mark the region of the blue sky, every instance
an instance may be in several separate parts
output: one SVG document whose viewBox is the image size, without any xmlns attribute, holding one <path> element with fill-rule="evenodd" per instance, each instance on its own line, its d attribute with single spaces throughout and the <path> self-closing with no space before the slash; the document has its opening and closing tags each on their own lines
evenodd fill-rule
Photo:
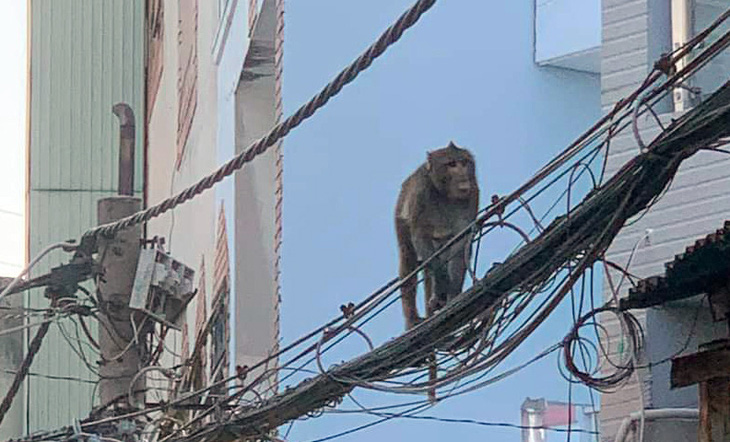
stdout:
<svg viewBox="0 0 730 442">
<path fill-rule="evenodd" d="M 3 85 L 3 105 L 0 109 L 0 133 L 3 133 L 3 144 L 0 150 L 3 160 L 0 164 L 0 229 L 4 234 L 0 236 L 0 276 L 14 276 L 21 270 L 24 257 L 24 194 L 23 190 L 25 183 L 25 146 L 26 52 L 25 42 L 26 36 L 26 9 L 24 0 L 0 1 L 0 25 L 4 38 L 0 39 L 0 56 L 5 63 L 0 71 L 0 81 Z"/>
<path fill-rule="evenodd" d="M 426 151 L 453 141 L 472 150 L 476 155 L 483 207 L 493 193 L 502 195 L 514 189 L 598 118 L 600 112 L 599 77 L 557 69 L 536 67 L 532 60 L 532 2 L 439 2 L 397 45 L 307 123 L 292 133 L 284 142 L 284 233 L 282 275 L 282 332 L 284 344 L 337 315 L 339 304 L 358 301 L 397 274 L 397 251 L 393 225 L 393 209 L 401 181 L 424 160 Z M 359 2 L 336 0 L 287 1 L 284 71 L 284 99 L 286 116 L 306 101 L 378 36 L 411 4 L 410 0 Z M 519 423 L 519 406 L 527 396 L 565 401 L 569 387 L 559 375 L 554 355 L 508 379 L 477 392 L 444 402 L 426 414 L 485 421 Z M 520 430 L 402 420 L 396 420 L 338 439 L 345 441 L 400 440 L 520 441 Z M 290 441 L 309 441 L 373 420 L 369 417 L 332 415 L 295 423 L 289 436 Z M 566 304 L 514 355 L 513 362 L 521 362 L 563 337 L 568 332 L 570 313 Z M 399 305 L 393 306 L 368 331 L 378 344 L 401 333 L 403 325 Z M 383 405 L 404 399 L 381 393 L 359 392 L 355 395 L 369 405 Z M 353 341 L 327 363 L 340 362 L 365 350 L 364 343 Z M 487 250 L 487 260 L 507 254 L 506 241 L 497 240 Z M 582 402 L 589 402 L 586 389 L 578 386 L 572 395 Z M 565 440 L 565 436 L 550 433 L 550 440 Z"/>
</svg>

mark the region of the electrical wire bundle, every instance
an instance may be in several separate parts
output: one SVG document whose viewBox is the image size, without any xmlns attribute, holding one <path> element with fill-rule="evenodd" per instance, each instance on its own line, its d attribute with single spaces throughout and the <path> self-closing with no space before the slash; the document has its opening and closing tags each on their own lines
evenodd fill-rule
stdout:
<svg viewBox="0 0 730 442">
<path fill-rule="evenodd" d="M 647 147 L 634 130 L 641 152 L 603 183 L 611 138 L 631 126 L 635 130 L 637 118 L 695 73 L 730 44 L 730 31 L 708 45 L 678 72 L 672 66 L 695 49 L 730 16 L 730 10 L 684 46 L 663 57 L 639 88 L 512 194 L 497 199 L 482 211 L 475 222 L 456 236 L 403 280 L 415 277 L 436 257 L 452 252 L 453 245 L 469 234 L 476 251 L 471 271 L 473 285 L 437 313 L 403 335 L 376 347 L 364 330 L 368 323 L 397 302 L 402 280 L 393 279 L 357 305 L 342 306 L 343 314 L 252 366 L 242 367 L 235 375 L 194 391 L 180 391 L 168 401 L 118 416 L 102 418 L 93 417 L 80 423 L 80 429 L 90 434 L 119 421 L 147 417 L 152 428 L 168 428 L 161 440 L 219 440 L 227 438 L 269 438 L 279 425 L 332 408 L 357 387 L 400 394 L 420 394 L 437 388 L 441 399 L 466 393 L 497 381 L 560 349 L 568 372 L 580 382 L 601 391 L 621 385 L 635 369 L 635 360 L 616 362 L 614 372 L 600 376 L 597 364 L 576 363 L 576 356 L 586 357 L 586 338 L 580 336 L 581 330 L 594 324 L 598 313 L 618 314 L 632 356 L 641 346 L 641 328 L 633 317 L 608 305 L 579 317 L 566 339 L 513 369 L 494 375 L 493 371 L 535 331 L 584 277 L 588 269 L 603 259 L 604 252 L 625 222 L 650 207 L 661 196 L 684 159 L 730 135 L 730 86 L 725 85 L 705 101 L 675 121 Z M 187 201 L 245 165 L 316 111 L 397 39 L 435 2 L 420 0 L 378 42 L 297 113 L 223 167 L 176 196 L 124 220 L 86 232 L 84 241 L 148 220 Z M 518 233 L 523 245 L 480 277 L 477 273 L 482 238 L 501 228 Z M 370 351 L 347 362 L 325 368 L 321 356 L 353 335 L 358 335 L 370 346 Z M 532 209 L 540 195 L 546 196 L 567 177 L 568 185 L 539 220 Z M 574 183 L 583 176 L 591 177 L 592 186 L 580 205 L 570 206 Z M 409 410 L 382 414 L 384 419 L 411 415 L 429 406 L 418 400 Z M 49 440 L 70 435 L 73 429 L 68 428 L 34 436 L 27 440 Z M 277 385 L 304 373 L 313 376 L 277 394 Z M 558 203 L 567 200 L 566 209 L 561 216 L 550 216 Z M 170 410 L 190 411 L 189 420 L 179 421 Z M 518 226 L 521 216 L 533 224 L 529 233 Z M 436 380 L 426 379 L 433 364 L 439 368 Z M 150 364 L 158 364 L 164 336 L 154 357 Z M 226 394 L 220 397 L 211 392 L 222 389 Z M 362 412 L 378 413 L 363 406 Z M 553 221 L 544 227 L 547 216 Z"/>
</svg>

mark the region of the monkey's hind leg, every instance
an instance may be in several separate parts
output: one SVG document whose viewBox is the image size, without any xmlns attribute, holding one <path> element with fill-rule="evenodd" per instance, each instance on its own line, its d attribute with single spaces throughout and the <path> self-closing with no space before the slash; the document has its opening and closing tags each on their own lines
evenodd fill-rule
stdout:
<svg viewBox="0 0 730 442">
<path fill-rule="evenodd" d="M 417 275 L 402 282 L 401 291 L 401 297 L 406 330 L 411 329 L 421 321 L 417 308 L 416 302 L 417 290 Z M 400 278 L 404 279 L 417 267 L 417 261 L 414 255 L 401 252 Z"/>
<path fill-rule="evenodd" d="M 427 283 L 426 302 L 427 316 L 430 316 L 445 306 L 448 299 L 448 293 L 450 286 L 449 276 L 447 268 L 443 263 L 440 258 L 435 258 L 426 268 L 426 279 Z"/>
<path fill-rule="evenodd" d="M 435 311 L 432 306 L 432 302 L 434 295 L 434 285 L 431 272 L 427 266 L 423 271 L 424 277 L 424 298 L 426 314 L 426 317 L 430 317 Z"/>
<path fill-rule="evenodd" d="M 436 301 L 434 294 L 434 285 L 432 272 L 427 267 L 424 271 L 425 276 L 424 281 L 424 286 L 426 310 L 426 316 L 429 317 L 436 311 L 434 301 Z M 428 367 L 429 379 L 429 383 L 433 385 L 437 378 L 437 369 L 435 353 L 433 352 L 426 357 Z M 429 387 L 427 394 L 429 403 L 433 405 L 437 402 L 436 392 L 434 387 Z"/>
</svg>

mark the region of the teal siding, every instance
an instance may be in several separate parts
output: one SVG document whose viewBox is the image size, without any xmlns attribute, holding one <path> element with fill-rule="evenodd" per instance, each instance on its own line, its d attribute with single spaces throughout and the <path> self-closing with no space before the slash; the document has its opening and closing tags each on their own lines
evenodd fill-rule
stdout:
<svg viewBox="0 0 730 442">
<path fill-rule="evenodd" d="M 134 108 L 137 126 L 135 189 L 142 192 L 143 168 L 144 6 L 144 0 L 31 0 L 31 83 L 30 132 L 30 201 L 29 214 L 30 256 L 52 243 L 78 237 L 86 229 L 96 224 L 96 200 L 116 193 L 118 177 L 118 120 L 110 110 L 115 103 L 124 101 Z M 32 377 L 27 383 L 26 397 L 28 409 L 26 431 L 50 429 L 71 424 L 73 418 L 85 418 L 91 407 L 93 385 Z M 31 370 L 40 373 L 96 379 L 53 326 Z M 44 260 L 32 274 L 39 275 L 68 257 L 59 252 Z M 48 302 L 39 291 L 28 295 L 27 303 L 32 306 L 47 306 Z M 71 339 L 77 338 L 74 324 L 67 319 L 63 323 Z M 94 364 L 99 359 L 85 347 L 87 360 Z"/>
</svg>

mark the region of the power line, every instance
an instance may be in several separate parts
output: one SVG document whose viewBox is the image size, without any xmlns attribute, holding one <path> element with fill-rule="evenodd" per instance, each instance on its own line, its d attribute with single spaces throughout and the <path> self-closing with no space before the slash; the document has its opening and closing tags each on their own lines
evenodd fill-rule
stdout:
<svg viewBox="0 0 730 442">
<path fill-rule="evenodd" d="M 446 418 L 435 416 L 404 415 L 400 416 L 396 414 L 388 413 L 376 413 L 385 416 L 392 416 L 397 418 L 432 421 L 446 423 L 470 424 L 475 425 L 489 427 L 500 427 L 529 430 L 544 430 L 559 433 L 580 433 L 598 435 L 599 432 L 589 430 L 572 428 L 561 428 L 542 426 L 528 426 L 510 423 L 500 422 L 490 422 L 472 419 L 456 418 Z"/>
<path fill-rule="evenodd" d="M 520 344 L 553 310 L 593 262 L 599 259 L 620 226 L 628 217 L 655 201 L 659 192 L 671 179 L 679 163 L 699 148 L 683 139 L 701 129 L 711 133 L 695 143 L 700 144 L 716 135 L 718 122 L 726 122 L 727 114 L 718 114 L 706 119 L 692 120 L 700 112 L 695 109 L 681 118 L 665 132 L 666 137 L 653 147 L 651 162 L 645 155 L 631 161 L 603 187 L 563 219 L 557 220 L 538 238 L 543 244 L 523 247 L 504 264 L 445 309 L 412 332 L 354 361 L 327 371 L 307 385 L 310 403 L 298 405 L 306 409 L 316 397 L 318 382 L 327 377 L 322 388 L 332 388 L 327 399 L 337 398 L 358 385 L 382 388 L 374 383 L 381 382 L 386 372 L 392 377 L 413 373 L 412 364 L 423 352 L 434 352 L 434 344 L 474 325 L 475 313 L 504 300 L 515 311 L 508 314 L 505 306 L 500 320 L 506 325 L 515 320 L 535 294 L 544 291 L 567 266 L 569 276 L 550 292 L 549 296 L 512 335 L 497 345 L 492 341 L 487 344 L 488 354 L 478 356 L 471 365 L 459 364 L 438 381 L 443 385 L 459 382 L 467 376 L 490 370 Z M 84 234 L 84 240 L 103 234 L 112 234 L 126 227 L 148 220 L 193 198 L 259 155 L 314 113 L 398 39 L 436 0 L 418 2 L 372 46 L 313 99 L 267 135 L 212 174 L 180 193 L 145 211 L 139 212 L 118 222 L 92 229 Z M 534 176 L 526 185 L 486 209 L 477 224 L 482 228 L 486 220 L 499 212 L 500 219 L 506 205 L 516 200 L 562 166 L 586 147 L 586 140 L 595 140 L 596 134 L 608 128 L 610 141 L 615 117 L 623 112 L 619 120 L 632 113 L 627 107 L 633 102 L 638 106 L 659 95 L 716 54 L 718 48 L 730 41 L 729 33 L 726 37 L 695 58 L 695 62 L 657 88 L 648 89 L 661 75 L 655 69 L 638 90 L 627 99 L 617 104 L 613 111 Z M 282 411 L 283 406 L 271 406 L 273 401 L 292 398 L 284 393 L 255 405 L 238 409 L 231 427 L 250 425 L 259 433 L 272 422 L 256 425 L 255 419 L 246 420 L 246 413 L 269 410 Z M 383 292 L 354 316 L 348 317 L 333 335 L 344 332 L 392 295 L 400 284 L 387 284 Z M 85 424 L 85 429 L 118 420 L 151 413 L 163 409 L 158 407 Z M 177 399 L 167 406 L 201 396 L 216 384 Z M 212 434 L 224 428 L 216 423 L 201 428 L 197 435 Z M 402 392 L 414 392 L 425 387 L 412 381 L 403 384 Z M 670 56 L 676 60 L 700 40 L 695 40 Z M 551 250 L 552 256 L 540 259 L 529 254 Z M 683 147 L 671 146 L 672 137 L 683 140 Z M 241 392 L 252 391 L 256 381 L 241 388 Z M 312 352 L 311 347 L 296 357 Z M 436 254 L 443 254 L 448 244 Z M 457 239 L 469 233 L 464 230 Z M 428 343 L 422 337 L 430 334 Z M 389 355 L 395 361 L 384 361 Z M 464 301 L 470 294 L 474 299 Z"/>
<path fill-rule="evenodd" d="M 426 403 L 425 404 L 419 405 L 409 409 L 402 413 L 396 414 L 392 414 L 385 416 L 378 420 L 344 431 L 330 436 L 309 441 L 307 442 L 324 442 L 338 438 L 347 435 L 366 429 L 385 422 L 395 418 L 404 416 L 409 413 L 416 412 L 430 407 L 430 404 Z"/>
<path fill-rule="evenodd" d="M 504 263 L 489 273 L 470 290 L 455 299 L 437 314 L 405 334 L 354 360 L 335 367 L 321 375 L 255 406 L 243 407 L 231 423 L 204 426 L 198 434 L 194 433 L 186 440 L 195 440 L 200 434 L 210 434 L 211 428 L 235 432 L 241 436 L 253 435 L 251 428 L 261 431 L 326 405 L 359 385 L 371 386 L 370 380 L 392 377 L 394 372 L 411 366 L 411 361 L 418 358 L 421 351 L 433 352 L 433 343 L 456 330 L 505 294 L 515 291 L 524 293 L 525 281 L 530 281 L 537 286 L 573 259 L 577 250 L 584 251 L 562 286 L 520 331 L 513 338 L 498 345 L 487 358 L 468 369 L 457 369 L 452 375 L 440 378 L 437 385 L 443 385 L 493 365 L 508 355 L 547 317 L 581 277 L 586 268 L 598 259 L 626 220 L 638 212 L 660 192 L 673 175 L 682 159 L 697 151 L 699 147 L 727 132 L 725 121 L 730 117 L 730 112 L 724 107 L 730 99 L 730 86 L 726 85 L 715 96 L 675 122 L 666 135 L 652 144 L 652 159 L 645 156 L 636 157 L 602 187 L 572 211 L 570 216 L 553 223 L 540 235 L 540 240 L 528 244 Z M 703 135 L 687 143 L 690 133 Z M 681 147 L 674 137 L 683 141 Z M 551 251 L 549 255 L 544 254 L 545 249 Z"/>
<path fill-rule="evenodd" d="M 75 382 L 93 384 L 97 384 L 98 381 L 69 376 L 52 375 L 48 374 L 32 372 L 29 371 L 26 376 L 45 378 L 45 379 L 54 380 Z M 8 374 L 18 374 L 20 371 L 5 369 L 4 372 Z"/>
<path fill-rule="evenodd" d="M 457 418 L 446 418 L 435 416 L 422 416 L 414 414 L 430 406 L 427 402 L 416 406 L 402 413 L 389 413 L 373 412 L 368 414 L 380 417 L 380 419 L 325 437 L 312 440 L 307 442 L 324 442 L 342 437 L 380 424 L 393 419 L 405 419 L 429 421 L 444 423 L 466 424 L 487 427 L 497 427 L 527 430 L 544 430 L 559 433 L 580 433 L 585 434 L 598 435 L 599 432 L 590 430 L 570 428 L 561 428 L 541 426 L 527 426 L 516 424 L 500 422 L 490 422 L 473 419 Z"/>
<path fill-rule="evenodd" d="M 23 215 L 23 213 L 19 212 L 17 212 L 1 208 L 0 209 L 0 214 L 4 214 L 13 216 L 22 217 Z"/>
</svg>

